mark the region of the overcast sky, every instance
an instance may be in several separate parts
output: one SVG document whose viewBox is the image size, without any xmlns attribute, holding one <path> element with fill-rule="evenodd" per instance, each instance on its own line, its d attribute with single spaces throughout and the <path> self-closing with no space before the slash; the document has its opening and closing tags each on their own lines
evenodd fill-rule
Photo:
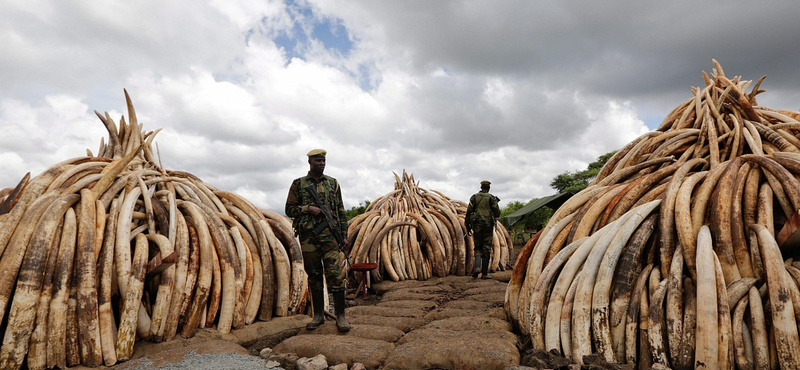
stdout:
<svg viewBox="0 0 800 370">
<path fill-rule="evenodd" d="M 658 125 L 668 112 L 692 95 L 690 87 L 703 85 L 702 71 L 711 72 L 713 58 L 721 63 L 727 75 L 755 81 L 766 74 L 758 104 L 777 109 L 800 110 L 800 28 L 797 24 L 800 1 L 530 1 L 345 1 L 321 0 L 299 1 L 94 1 L 0 0 L 0 188 L 15 186 L 27 171 L 35 176 L 55 163 L 96 151 L 107 132 L 92 111 L 109 112 L 116 121 L 125 113 L 124 88 L 129 92 L 144 130 L 162 129 L 156 139 L 164 168 L 190 172 L 217 188 L 237 192 L 259 206 L 282 212 L 290 182 L 308 172 L 306 153 L 313 148 L 328 149 L 327 174 L 341 181 L 346 209 L 388 193 L 403 170 L 413 174 L 422 188 L 439 190 L 453 199 L 466 201 L 484 179 L 492 181 L 492 192 L 501 198 L 501 205 L 554 194 L 548 183 L 561 172 L 582 170 L 603 153 L 615 150 Z"/>
</svg>

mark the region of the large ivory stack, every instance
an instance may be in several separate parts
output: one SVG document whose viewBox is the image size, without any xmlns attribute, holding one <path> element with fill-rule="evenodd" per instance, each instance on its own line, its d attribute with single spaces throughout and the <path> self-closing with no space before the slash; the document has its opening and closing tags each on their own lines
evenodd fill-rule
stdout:
<svg viewBox="0 0 800 370">
<path fill-rule="evenodd" d="M 30 369 L 88 365 L 113 364 L 130 358 L 136 338 L 157 341 L 193 336 L 199 327 L 215 327 L 222 334 L 258 320 L 270 320 L 273 315 L 284 316 L 304 311 L 306 283 L 299 246 L 290 229 L 291 225 L 281 216 L 259 210 L 240 196 L 216 189 L 189 173 L 165 170 L 157 164 L 150 146 L 157 132 L 143 132 L 127 94 L 128 124 L 123 117 L 117 126 L 108 115 L 98 115 L 109 131 L 108 144 L 101 143 L 98 156 L 75 157 L 55 165 L 31 180 L 26 176 L 15 189 L 0 192 L 0 317 L 5 323 L 0 356 L 1 369 L 18 369 L 26 359 Z M 174 253 L 175 264 L 147 275 L 147 263 L 157 255 L 165 259 Z"/>
<path fill-rule="evenodd" d="M 717 62 L 711 75 L 703 74 L 706 86 L 692 89 L 694 95 L 671 112 L 657 130 L 643 135 L 615 154 L 588 188 L 577 194 L 556 211 L 546 227 L 522 249 L 507 290 L 506 311 L 522 332 L 530 336 L 534 348 L 556 350 L 578 364 L 589 353 L 599 353 L 608 361 L 629 363 L 645 369 L 656 363 L 678 369 L 702 368 L 783 369 L 800 367 L 800 340 L 797 333 L 800 320 L 800 270 L 792 258 L 797 249 L 780 249 L 774 234 L 800 207 L 800 121 L 800 113 L 759 107 L 755 100 L 762 79 L 748 92 L 752 82 L 726 76 Z"/>
<path fill-rule="evenodd" d="M 351 253 L 352 263 L 378 263 L 379 267 L 371 272 L 372 281 L 379 281 L 386 277 L 394 281 L 409 279 L 424 280 L 432 276 L 463 275 L 470 273 L 473 266 L 473 238 L 466 234 L 464 221 L 467 205 L 462 202 L 452 200 L 436 190 L 429 191 L 418 186 L 413 177 L 404 171 L 402 178 L 396 174 L 395 190 L 374 200 L 364 213 L 352 219 L 349 224 L 348 236 L 355 239 Z M 510 235 L 498 221 L 495 228 L 490 271 L 506 270 L 509 266 L 509 258 L 513 248 Z"/>
</svg>

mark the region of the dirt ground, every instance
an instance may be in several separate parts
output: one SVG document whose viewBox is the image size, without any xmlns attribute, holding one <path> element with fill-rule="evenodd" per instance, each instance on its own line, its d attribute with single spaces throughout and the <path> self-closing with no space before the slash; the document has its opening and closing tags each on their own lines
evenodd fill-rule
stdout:
<svg viewBox="0 0 800 370">
<path fill-rule="evenodd" d="M 495 279 L 474 279 L 468 276 L 450 276 L 422 281 L 381 282 L 372 286 L 366 299 L 359 296 L 345 312 L 353 328 L 349 334 L 337 334 L 333 320 L 314 331 L 301 330 L 298 334 L 285 340 L 272 349 L 279 353 L 295 353 L 302 357 L 323 353 L 331 364 L 345 363 L 349 366 L 359 362 L 369 369 L 504 369 L 509 366 L 517 366 L 520 362 L 518 338 L 511 330 L 511 325 L 506 321 L 503 306 L 506 283 Z M 507 272 L 498 275 L 511 275 Z"/>
</svg>

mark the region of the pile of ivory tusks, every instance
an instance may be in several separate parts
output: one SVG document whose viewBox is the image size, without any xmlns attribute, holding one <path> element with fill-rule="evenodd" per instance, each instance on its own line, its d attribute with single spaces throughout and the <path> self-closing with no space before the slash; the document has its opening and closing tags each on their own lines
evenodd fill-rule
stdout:
<svg viewBox="0 0 800 370">
<path fill-rule="evenodd" d="M 464 220 L 467 204 L 453 200 L 438 191 L 420 188 L 412 176 L 403 171 L 402 179 L 395 173 L 395 190 L 372 201 L 364 213 L 352 219 L 349 224 L 348 235 L 354 241 L 351 256 L 352 263 L 378 263 L 379 267 L 370 273 L 371 281 L 380 281 L 385 277 L 394 281 L 410 279 L 425 280 L 433 276 L 461 275 L 470 274 L 473 267 L 473 241 L 471 235 L 467 235 Z M 510 235 L 498 221 L 495 228 L 490 266 L 490 271 L 507 270 L 510 266 L 510 254 L 513 248 Z"/>
<path fill-rule="evenodd" d="M 755 99 L 761 80 L 746 94 L 751 82 L 726 78 L 717 61 L 710 77 L 704 72 L 705 88 L 693 88 L 694 95 L 671 112 L 656 131 L 646 133 L 614 154 L 592 183 L 557 210 L 544 229 L 530 240 L 519 254 L 507 290 L 505 306 L 510 318 L 538 349 L 556 350 L 578 364 L 586 354 L 599 353 L 608 361 L 648 368 L 657 363 L 674 369 L 709 368 L 772 369 L 800 367 L 800 340 L 797 333 L 800 320 L 800 269 L 795 259 L 798 246 L 778 245 L 775 234 L 800 207 L 800 112 L 774 110 L 757 106 Z"/>
<path fill-rule="evenodd" d="M 130 124 L 121 119 L 118 128 L 108 115 L 98 115 L 109 130 L 109 144 L 101 144 L 99 155 L 74 158 L 55 165 L 30 181 L 27 175 L 13 191 L 4 190 L 0 196 L 0 317 L 6 323 L 0 355 L 0 369 L 18 369 L 27 357 L 27 368 L 36 369 L 82 365 L 109 365 L 130 359 L 136 338 L 157 341 L 172 340 L 178 333 L 185 338 L 192 337 L 199 327 L 214 327 L 223 334 L 259 320 L 302 313 L 305 309 L 306 278 L 299 245 L 292 233 L 290 223 L 282 216 L 258 209 L 246 200 L 230 192 L 218 190 L 187 173 L 163 170 L 155 161 L 150 146 L 155 133 L 142 131 L 126 92 Z M 165 259 L 174 253 L 175 262 L 159 273 L 146 276 L 146 264 L 158 254 Z"/>
</svg>

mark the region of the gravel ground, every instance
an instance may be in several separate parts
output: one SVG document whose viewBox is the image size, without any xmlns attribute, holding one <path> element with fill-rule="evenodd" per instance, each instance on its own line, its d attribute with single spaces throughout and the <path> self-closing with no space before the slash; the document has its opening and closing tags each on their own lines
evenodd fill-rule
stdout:
<svg viewBox="0 0 800 370">
<path fill-rule="evenodd" d="M 177 363 L 169 363 L 158 365 L 146 358 L 137 359 L 126 363 L 125 370 L 207 370 L 227 369 L 236 370 L 249 370 L 253 369 L 266 370 L 280 370 L 283 368 L 277 367 L 267 367 L 268 361 L 257 356 L 231 353 L 199 354 L 195 351 L 186 352 L 185 360 Z"/>
</svg>

